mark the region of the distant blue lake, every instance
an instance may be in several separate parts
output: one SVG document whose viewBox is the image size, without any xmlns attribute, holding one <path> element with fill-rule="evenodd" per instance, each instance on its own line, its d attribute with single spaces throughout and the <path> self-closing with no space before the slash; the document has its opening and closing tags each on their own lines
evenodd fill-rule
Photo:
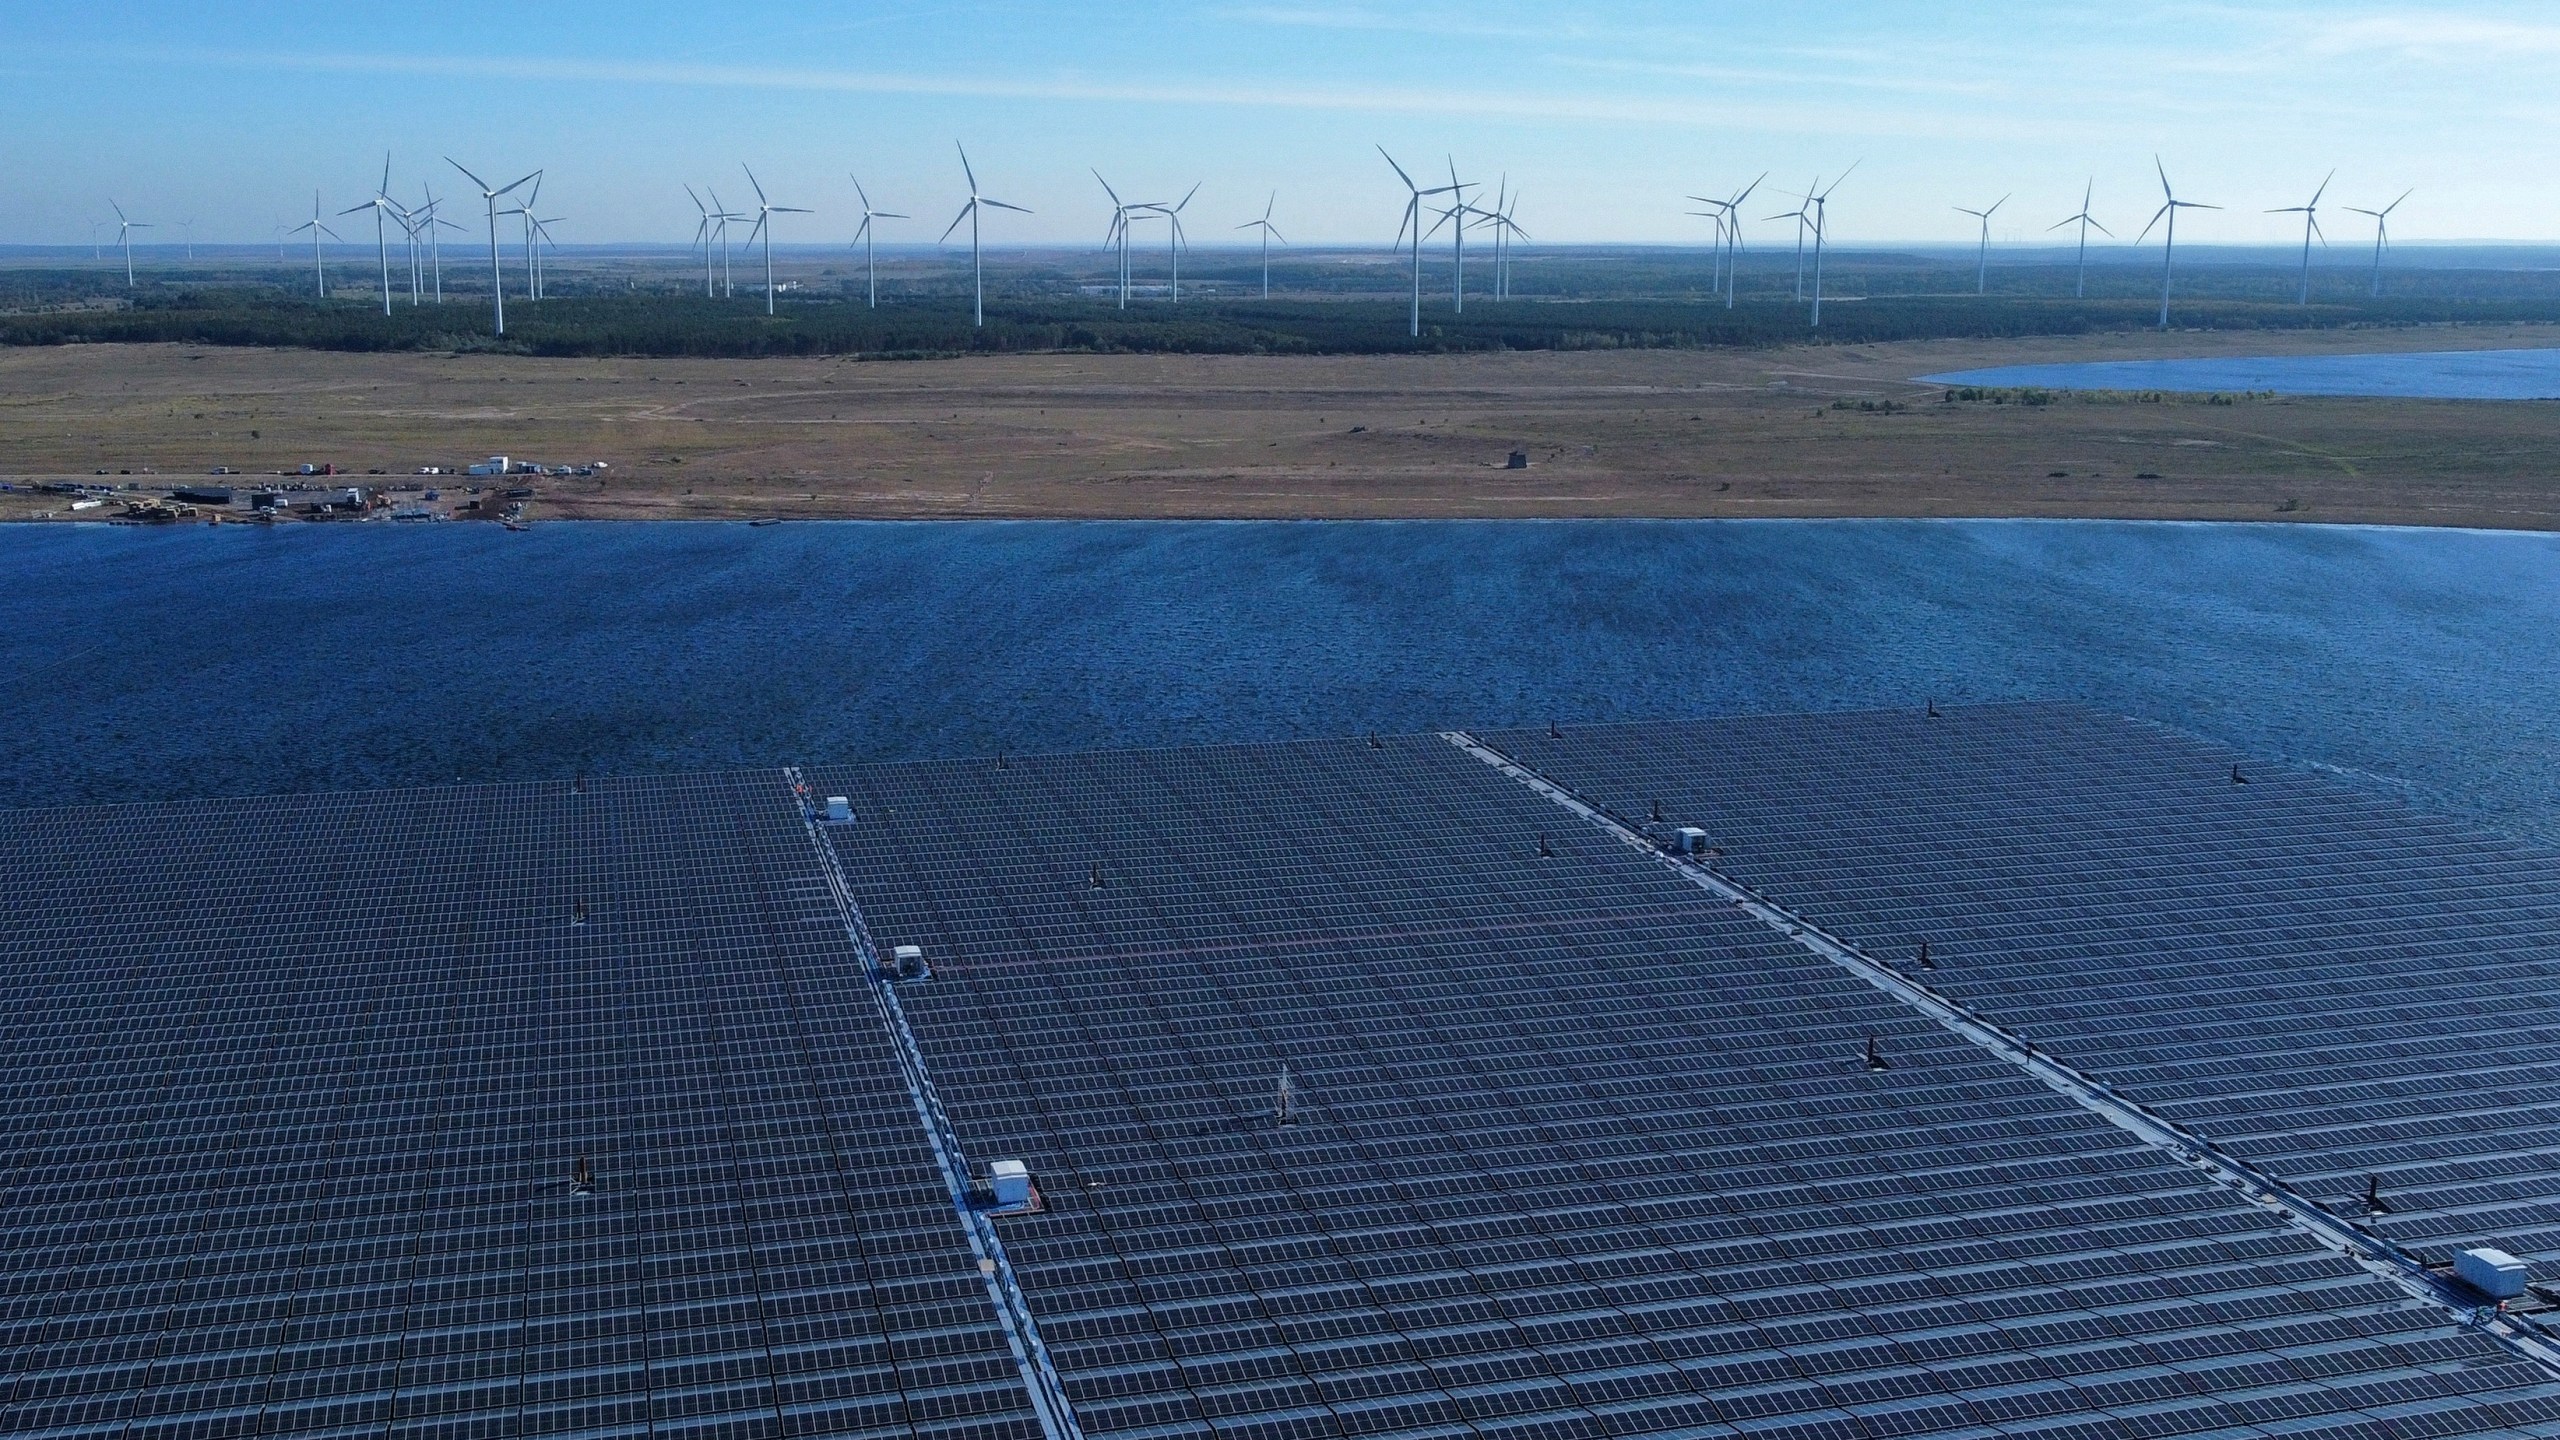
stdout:
<svg viewBox="0 0 2560 1440">
<path fill-rule="evenodd" d="M 2560 398 L 2560 348 L 2389 354 L 2158 360 L 2008 366 L 1921 376 L 1932 383 L 2083 390 L 2158 390 L 2192 392 L 2268 391 L 2296 395 L 2513 400 Z"/>
<path fill-rule="evenodd" d="M 0 804 L 15 805 L 1131 745 L 2035 697 L 2076 698 L 2322 765 L 2526 831 L 2560 832 L 2560 536 L 2358 528 L 2070 522 L 1772 521 L 1763 522 L 543 524 L 517 535 L 487 525 L 144 528 L 56 525 L 0 526 L 8 619 L 0 634 Z"/>
</svg>

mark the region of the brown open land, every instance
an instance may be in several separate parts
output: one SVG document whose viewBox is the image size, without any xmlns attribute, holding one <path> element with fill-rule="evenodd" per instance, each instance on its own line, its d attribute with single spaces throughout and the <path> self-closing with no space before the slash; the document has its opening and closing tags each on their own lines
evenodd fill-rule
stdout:
<svg viewBox="0 0 2560 1440">
<path fill-rule="evenodd" d="M 536 518 L 1069 517 L 2037 516 L 2283 520 L 2560 528 L 2560 405 L 2345 399 L 2063 397 L 2048 405 L 1947 401 L 1912 375 L 1991 364 L 2174 356 L 2560 345 L 2555 326 L 2338 332 L 2133 335 L 1729 351 L 1543 352 L 1441 357 L 1042 356 L 928 361 L 567 359 L 94 345 L 0 351 L 0 478 L 188 482 L 223 464 L 252 476 L 315 461 L 399 475 L 497 453 L 555 463 L 611 461 L 601 478 L 534 480 Z M 0 495 L 0 517 L 24 517 L 59 501 Z M 1530 468 L 1502 468 L 1517 447 Z"/>
</svg>

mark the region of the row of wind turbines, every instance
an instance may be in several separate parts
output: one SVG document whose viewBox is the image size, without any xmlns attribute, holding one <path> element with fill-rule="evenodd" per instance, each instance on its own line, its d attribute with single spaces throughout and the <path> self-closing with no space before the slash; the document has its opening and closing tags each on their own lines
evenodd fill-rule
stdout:
<svg viewBox="0 0 2560 1440">
<path fill-rule="evenodd" d="M 1408 193 L 1392 250 L 1409 250 L 1411 261 L 1410 333 L 1421 333 L 1423 245 L 1448 229 L 1453 250 L 1452 311 L 1463 314 L 1466 297 L 1467 232 L 1489 232 L 1493 263 L 1492 299 L 1509 299 L 1512 248 L 1531 237 L 1515 221 L 1521 193 L 1503 177 L 1489 206 L 1480 182 L 1462 181 L 1451 157 L 1448 183 L 1423 186 L 1381 146 L 1379 152 Z M 382 181 L 371 198 L 336 215 L 374 214 L 383 311 L 394 310 L 391 231 L 397 228 L 408 253 L 410 304 L 442 303 L 440 232 L 466 230 L 438 213 L 444 201 L 422 183 L 420 203 L 409 206 L 391 195 L 391 157 L 386 155 Z M 753 213 L 728 209 L 714 187 L 683 187 L 699 213 L 692 246 L 703 250 L 706 296 L 733 295 L 729 226 L 751 222 L 745 244 L 761 244 L 768 315 L 774 313 L 778 288 L 772 252 L 776 216 L 816 212 L 773 202 L 750 167 L 741 166 L 757 199 Z M 544 299 L 544 253 L 558 245 L 549 228 L 567 217 L 537 215 L 542 169 L 497 188 L 448 158 L 485 202 L 494 328 L 503 335 L 505 292 L 498 225 L 502 216 L 521 223 L 525 300 Z M 1097 170 L 1092 173 L 1113 208 L 1102 248 L 1116 255 L 1115 286 L 1119 307 L 1128 308 L 1133 290 L 1132 238 L 1139 224 L 1167 224 L 1168 297 L 1180 302 L 1179 258 L 1188 246 L 1182 215 L 1201 187 L 1196 184 L 1178 201 L 1128 201 Z M 1855 163 L 1826 183 L 1818 176 L 1801 192 L 1781 192 L 1796 202 L 1794 209 L 1761 218 L 1795 223 L 1795 301 L 1809 304 L 1809 324 L 1820 327 L 1831 196 L 1857 167 Z M 1734 307 L 1747 204 L 1769 177 L 1765 174 L 1728 196 L 1688 195 L 1715 227 L 1710 291 Z M 984 325 L 983 223 L 988 211 L 1033 212 L 983 193 L 964 147 L 957 147 L 968 197 L 937 243 L 947 243 L 964 222 L 970 231 L 973 325 Z M 2140 246 L 2156 228 L 2164 233 L 2160 325 L 2169 326 L 2179 211 L 2223 208 L 2180 198 L 2156 156 L 2163 201 L 2133 243 Z M 856 175 L 861 218 L 852 243 L 865 249 L 867 305 L 877 307 L 877 222 L 912 217 L 876 208 Z M 2076 213 L 2048 227 L 2048 233 L 2077 226 L 2075 297 L 2085 298 L 2089 231 L 2116 238 L 2093 214 L 2094 176 Z M 2311 245 L 2328 243 L 2317 218 L 2334 171 L 2305 204 L 2266 211 L 2305 217 L 2298 302 L 2309 303 Z M 311 220 L 278 233 L 279 254 L 290 235 L 310 234 L 316 292 L 328 295 L 322 240 L 344 241 L 326 222 L 317 191 Z M 2380 296 L 2389 218 L 2413 191 L 2379 208 L 2341 207 L 2375 221 L 2371 291 Z M 1287 242 L 1273 220 L 1276 191 L 1261 216 L 1233 228 L 1259 233 L 1263 299 L 1270 295 L 1270 245 Z M 1952 207 L 1978 221 L 1977 294 L 1986 294 L 1991 223 L 2012 195 L 1983 207 Z M 155 227 L 133 219 L 113 200 L 129 286 L 134 285 L 133 232 Z M 503 211 L 499 201 L 523 196 Z"/>
</svg>

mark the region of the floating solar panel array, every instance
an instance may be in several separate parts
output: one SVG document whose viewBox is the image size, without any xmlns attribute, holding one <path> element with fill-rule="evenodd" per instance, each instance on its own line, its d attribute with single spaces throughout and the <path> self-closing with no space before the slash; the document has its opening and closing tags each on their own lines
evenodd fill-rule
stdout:
<svg viewBox="0 0 2560 1440">
<path fill-rule="evenodd" d="M 2538 1280 L 2560 1279 L 2560 858 L 2299 769 L 2258 763 L 2173 732 L 2069 706 L 2021 706 L 1891 714 L 1831 715 L 1491 734 L 1486 742 L 1636 822 L 1700 826 L 1722 851 L 1713 864 L 1939 991 L 1972 1005 L 2346 1216 L 2435 1258 L 2484 1242 L 2527 1258 Z"/>
<path fill-rule="evenodd" d="M 1084 1431 L 1095 1437 L 2053 1436 L 2560 1435 L 2560 1383 L 2334 1250 L 2326 1249 L 1438 738 L 813 770 L 816 790 L 850 798 L 853 818 L 827 831 L 873 940 L 919 948 L 932 978 L 895 982 L 918 1047 L 971 1162 L 1026 1161 L 1046 1208 L 997 1222 Z M 1894 881 L 1926 897 L 1939 870 Z"/>
<path fill-rule="evenodd" d="M 921 1131 L 813 848 L 779 772 L 687 780 L 479 788 L 0 814 L 0 1435 L 24 1436 L 923 1436 L 999 1440 L 1036 1435 L 1019 1374 Z"/>
</svg>

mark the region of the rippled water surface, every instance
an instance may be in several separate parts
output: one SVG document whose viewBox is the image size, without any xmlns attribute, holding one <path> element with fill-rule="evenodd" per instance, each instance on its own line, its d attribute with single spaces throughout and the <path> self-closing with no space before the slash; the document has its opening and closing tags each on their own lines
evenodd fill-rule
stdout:
<svg viewBox="0 0 2560 1440">
<path fill-rule="evenodd" d="M 1357 732 L 2035 697 L 2071 697 L 2184 726 L 2256 751 L 2315 761 L 2546 837 L 2560 832 L 2558 538 L 2470 532 L 2058 522 L 1873 522 L 543 525 L 518 535 L 483 525 L 152 529 L 61 525 L 0 530 L 9 624 L 0 628 L 0 803 L 12 805 L 1043 749 L 1194 743 Z"/>
<path fill-rule="evenodd" d="M 1939 383 L 2083 390 L 2160 390 L 2194 392 L 2272 391 L 2283 394 L 2505 400 L 2560 398 L 2560 349 L 2501 350 L 2352 355 L 2154 360 L 2024 365 L 1952 372 L 1922 378 Z"/>
</svg>

